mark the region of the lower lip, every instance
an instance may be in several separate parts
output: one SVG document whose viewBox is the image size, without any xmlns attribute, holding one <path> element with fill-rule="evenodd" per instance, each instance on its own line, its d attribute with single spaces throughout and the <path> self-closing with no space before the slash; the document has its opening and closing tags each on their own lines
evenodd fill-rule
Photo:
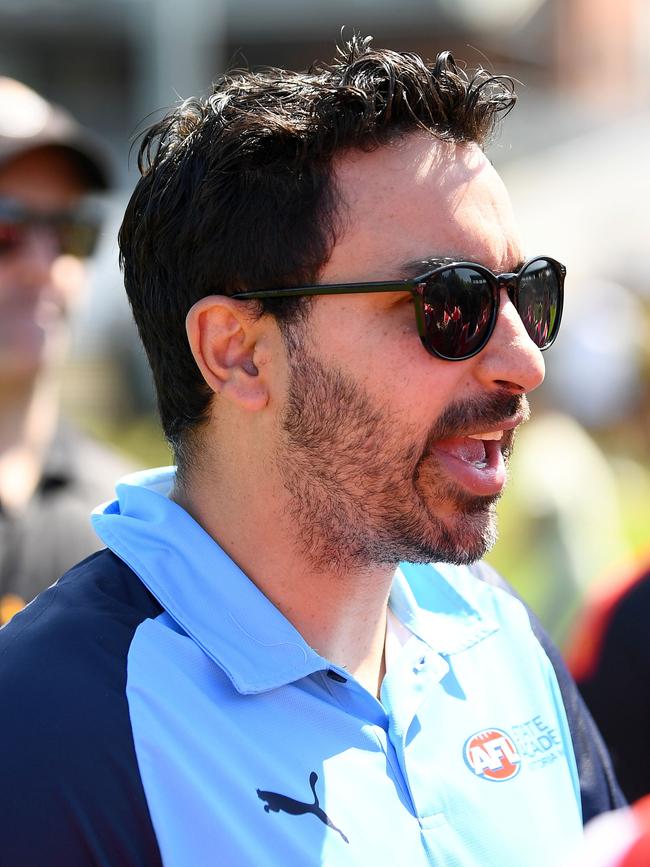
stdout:
<svg viewBox="0 0 650 867">
<path fill-rule="evenodd" d="M 485 461 L 479 464 L 461 459 L 451 450 L 447 450 L 442 443 L 434 447 L 433 451 L 441 468 L 458 484 L 475 496 L 495 496 L 501 492 L 506 482 L 506 467 L 501 448 L 501 441 L 489 440 L 485 443 Z"/>
</svg>

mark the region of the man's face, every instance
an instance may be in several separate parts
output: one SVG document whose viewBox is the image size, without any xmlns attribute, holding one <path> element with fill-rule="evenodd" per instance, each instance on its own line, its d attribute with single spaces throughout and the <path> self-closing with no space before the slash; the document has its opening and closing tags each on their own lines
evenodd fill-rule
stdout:
<svg viewBox="0 0 650 867">
<path fill-rule="evenodd" d="M 277 459 L 302 549 L 315 564 L 347 568 L 402 560 L 470 562 L 482 556 L 495 540 L 495 503 L 505 482 L 505 463 L 511 446 L 514 426 L 528 414 L 524 394 L 542 383 L 544 364 L 504 289 L 497 326 L 485 350 L 467 361 L 449 362 L 430 356 L 419 339 L 412 299 L 408 293 L 318 296 L 290 354 L 290 378 Z M 496 271 L 515 271 L 523 258 L 504 186 L 481 151 L 473 145 L 452 146 L 418 134 L 370 153 L 349 152 L 337 161 L 334 178 L 343 201 L 344 228 L 318 281 L 327 283 L 399 279 L 407 263 L 447 257 L 478 262 Z"/>
<path fill-rule="evenodd" d="M 79 292 L 84 280 L 84 270 L 81 261 L 62 255 L 55 234 L 46 225 L 35 225 L 21 234 L 21 243 L 2 243 L 7 240 L 0 236 L 0 382 L 6 385 L 30 378 L 48 361 L 53 361 L 63 353 L 67 335 L 67 317 L 73 297 Z M 66 155 L 54 150 L 42 149 L 28 152 L 0 166 L 0 201 L 6 201 L 40 215 L 59 214 L 76 206 L 85 191 L 85 186 L 75 166 Z"/>
</svg>

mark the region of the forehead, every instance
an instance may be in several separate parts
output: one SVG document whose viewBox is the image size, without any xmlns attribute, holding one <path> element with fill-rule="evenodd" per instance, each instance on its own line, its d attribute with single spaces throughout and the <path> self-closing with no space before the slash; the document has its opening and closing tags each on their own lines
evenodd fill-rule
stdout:
<svg viewBox="0 0 650 867">
<path fill-rule="evenodd" d="M 498 175 L 477 145 L 446 143 L 423 133 L 416 133 L 371 152 L 349 151 L 339 157 L 334 166 L 334 179 L 341 202 L 342 227 L 330 259 L 320 275 L 323 282 L 399 278 L 402 263 L 438 256 L 478 261 L 496 270 L 508 270 L 523 258 L 508 195 Z"/>
<path fill-rule="evenodd" d="M 62 208 L 74 204 L 86 192 L 87 186 L 82 179 L 78 168 L 70 157 L 54 148 L 39 148 L 22 154 L 7 162 L 0 165 L 0 195 L 9 197 L 36 209 L 53 209 Z"/>
</svg>

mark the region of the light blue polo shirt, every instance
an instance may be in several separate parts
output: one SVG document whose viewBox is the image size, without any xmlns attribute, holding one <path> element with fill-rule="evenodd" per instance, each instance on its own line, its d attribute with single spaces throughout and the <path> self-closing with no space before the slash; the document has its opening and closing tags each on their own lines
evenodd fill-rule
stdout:
<svg viewBox="0 0 650 867">
<path fill-rule="evenodd" d="M 117 486 L 118 499 L 94 514 L 93 526 L 106 545 L 137 574 L 164 610 L 136 626 L 128 651 L 126 694 L 137 763 L 161 856 L 165 867 L 312 865 L 479 867 L 553 867 L 582 834 L 578 780 L 566 718 L 553 669 L 531 630 L 527 613 L 518 600 L 474 577 L 466 567 L 402 564 L 396 572 L 390 598 L 391 611 L 413 633 L 390 666 L 378 700 L 345 671 L 319 655 L 201 527 L 168 497 L 173 481 L 172 468 L 130 475 Z"/>
</svg>

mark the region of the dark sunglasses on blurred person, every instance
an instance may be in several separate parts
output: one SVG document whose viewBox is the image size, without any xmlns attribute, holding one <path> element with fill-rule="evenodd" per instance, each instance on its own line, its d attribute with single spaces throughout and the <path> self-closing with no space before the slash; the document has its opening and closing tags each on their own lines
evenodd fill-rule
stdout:
<svg viewBox="0 0 650 867">
<path fill-rule="evenodd" d="M 525 262 L 517 272 L 498 274 L 477 263 L 446 260 L 423 274 L 406 280 L 342 284 L 320 284 L 312 286 L 262 290 L 237 293 L 233 297 L 241 300 L 323 295 L 336 295 L 381 292 L 410 292 L 414 299 L 416 321 L 422 343 L 429 353 L 444 360 L 459 361 L 473 357 L 486 346 L 496 326 L 500 305 L 500 289 L 504 288 L 517 311 L 531 340 L 541 350 L 547 349 L 556 338 L 561 320 L 566 269 L 560 262 L 548 256 L 539 256 Z"/>
<path fill-rule="evenodd" d="M 10 198 L 0 196 L 0 260 L 20 252 L 26 243 L 30 233 L 36 231 L 47 232 L 55 241 L 60 255 L 72 255 L 82 259 L 91 256 L 96 247 L 101 224 L 101 212 L 96 202 L 86 202 L 69 209 L 50 212 L 35 211 Z"/>
</svg>

